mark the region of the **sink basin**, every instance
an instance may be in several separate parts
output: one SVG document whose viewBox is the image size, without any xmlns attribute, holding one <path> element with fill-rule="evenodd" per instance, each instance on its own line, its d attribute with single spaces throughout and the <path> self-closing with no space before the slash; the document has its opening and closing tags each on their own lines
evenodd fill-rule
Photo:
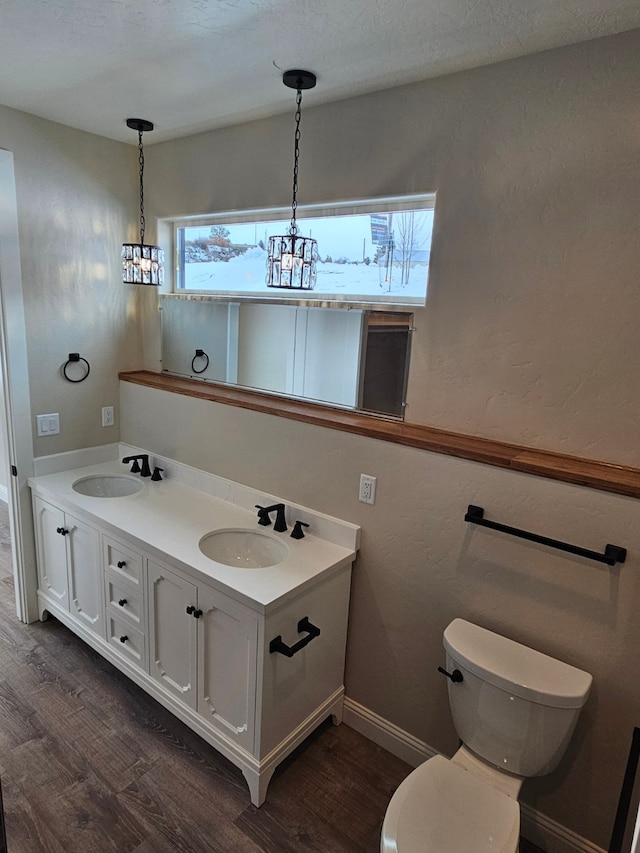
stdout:
<svg viewBox="0 0 640 853">
<path fill-rule="evenodd" d="M 288 556 L 289 550 L 288 545 L 271 535 L 258 531 L 243 529 L 225 529 L 206 534 L 199 542 L 200 551 L 211 560 L 229 566 L 246 569 L 262 568 L 272 566 L 281 562 Z"/>
<path fill-rule="evenodd" d="M 134 494 L 142 489 L 143 483 L 140 479 L 123 475 L 93 475 L 76 480 L 72 485 L 73 490 L 80 494 L 93 497 L 107 498 L 120 497 Z"/>
</svg>

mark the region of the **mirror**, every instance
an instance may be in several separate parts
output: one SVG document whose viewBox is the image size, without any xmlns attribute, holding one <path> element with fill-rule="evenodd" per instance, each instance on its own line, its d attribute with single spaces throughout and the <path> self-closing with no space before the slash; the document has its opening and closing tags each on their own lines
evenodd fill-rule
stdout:
<svg viewBox="0 0 640 853">
<path fill-rule="evenodd" d="M 210 382 L 224 383 L 350 409 L 402 418 L 404 413 L 413 314 L 301 305 L 224 301 L 167 296 L 161 297 L 162 335 L 162 372 Z"/>
</svg>

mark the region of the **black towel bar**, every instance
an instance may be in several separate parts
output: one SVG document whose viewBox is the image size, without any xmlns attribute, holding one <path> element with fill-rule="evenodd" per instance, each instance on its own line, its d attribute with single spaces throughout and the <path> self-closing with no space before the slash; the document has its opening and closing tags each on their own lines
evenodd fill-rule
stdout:
<svg viewBox="0 0 640 853">
<path fill-rule="evenodd" d="M 613 566 L 617 563 L 625 563 L 627 549 L 607 543 L 604 553 L 595 552 L 584 548 L 509 526 L 484 519 L 484 508 L 477 506 L 469 505 L 464 518 L 465 522 L 476 524 L 561 550 Z"/>
</svg>

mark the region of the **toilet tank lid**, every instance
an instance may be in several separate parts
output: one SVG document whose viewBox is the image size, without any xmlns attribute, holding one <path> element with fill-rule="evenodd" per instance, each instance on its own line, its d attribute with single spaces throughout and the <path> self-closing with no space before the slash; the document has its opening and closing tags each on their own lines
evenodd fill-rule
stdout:
<svg viewBox="0 0 640 853">
<path fill-rule="evenodd" d="M 526 700 L 549 706 L 561 708 L 580 708 L 586 700 L 592 681 L 592 675 L 570 665 L 462 619 L 455 619 L 444 631 L 444 647 L 456 662 L 489 683 Z"/>
</svg>

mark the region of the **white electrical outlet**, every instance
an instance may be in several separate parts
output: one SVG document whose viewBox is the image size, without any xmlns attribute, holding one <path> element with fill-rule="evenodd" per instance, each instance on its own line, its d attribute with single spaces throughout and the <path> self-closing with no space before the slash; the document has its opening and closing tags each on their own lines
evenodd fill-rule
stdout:
<svg viewBox="0 0 640 853">
<path fill-rule="evenodd" d="M 107 406 L 102 408 L 102 426 L 104 427 L 113 426 L 115 422 L 114 415 L 114 406 Z"/>
<path fill-rule="evenodd" d="M 376 477 L 369 475 L 361 474 L 360 478 L 359 501 L 364 503 L 371 504 L 375 504 Z"/>
</svg>

